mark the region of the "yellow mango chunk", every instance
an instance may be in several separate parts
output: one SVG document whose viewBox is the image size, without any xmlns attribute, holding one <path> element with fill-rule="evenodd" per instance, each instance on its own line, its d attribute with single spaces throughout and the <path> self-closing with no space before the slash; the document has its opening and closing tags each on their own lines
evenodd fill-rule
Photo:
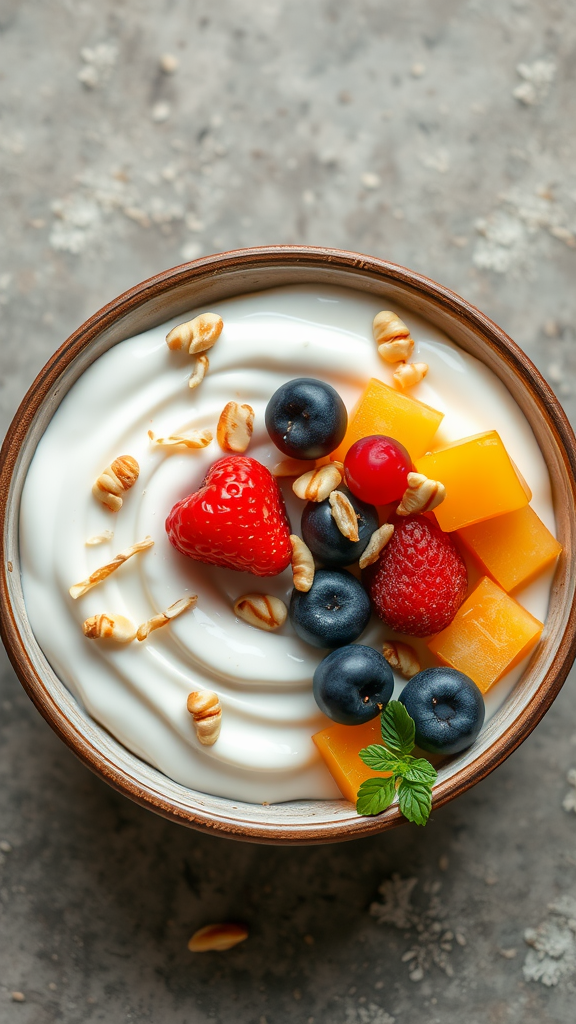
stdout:
<svg viewBox="0 0 576 1024">
<path fill-rule="evenodd" d="M 343 441 L 337 450 L 331 455 L 331 459 L 343 461 L 350 446 L 363 437 L 374 435 L 386 435 L 400 442 L 408 451 L 413 460 L 429 450 L 434 436 L 443 418 L 444 414 L 411 397 L 395 390 L 377 379 L 372 377 L 350 417 L 347 432 Z"/>
<path fill-rule="evenodd" d="M 531 498 L 531 492 L 513 464 L 497 432 L 489 431 L 460 440 L 417 459 L 415 464 L 417 472 L 444 484 L 447 498 L 433 510 L 441 529 L 446 532 L 454 531 L 490 518 L 514 511 L 527 505 Z"/>
<path fill-rule="evenodd" d="M 388 773 L 376 773 L 362 762 L 358 755 L 360 750 L 371 744 L 381 744 L 380 714 L 376 718 L 360 726 L 348 726 L 335 723 L 326 729 L 314 734 L 312 738 L 345 799 L 355 804 L 359 787 L 363 781 L 378 774 L 385 778 Z"/>
<path fill-rule="evenodd" d="M 429 650 L 442 662 L 466 674 L 475 682 L 483 693 L 487 690 L 526 656 L 539 639 L 544 625 L 536 619 L 513 598 L 487 577 L 483 577 L 460 608 L 451 624 L 428 642 Z"/>
<path fill-rule="evenodd" d="M 457 533 L 463 543 L 480 561 L 485 571 L 507 592 L 531 581 L 557 558 L 562 549 L 561 545 L 542 522 L 531 507 L 527 505 L 523 508 L 462 529 Z"/>
</svg>

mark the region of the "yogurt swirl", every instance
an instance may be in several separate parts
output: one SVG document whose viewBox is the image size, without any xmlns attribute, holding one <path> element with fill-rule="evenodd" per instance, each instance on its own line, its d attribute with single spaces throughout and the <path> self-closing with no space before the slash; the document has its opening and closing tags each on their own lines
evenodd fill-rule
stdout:
<svg viewBox="0 0 576 1024">
<path fill-rule="evenodd" d="M 371 332 L 372 319 L 384 303 L 371 296 L 333 287 L 293 286 L 226 300 L 210 308 L 224 319 L 223 333 L 210 353 L 210 371 L 198 389 L 189 390 L 190 357 L 169 351 L 164 340 L 169 329 L 202 309 L 115 345 L 88 368 L 65 396 L 41 440 L 28 472 L 21 504 L 20 537 L 24 594 L 31 627 L 53 668 L 91 715 L 130 750 L 181 784 L 200 791 L 249 802 L 275 802 L 305 798 L 338 798 L 340 794 L 311 741 L 312 734 L 329 724 L 315 704 L 310 683 L 323 653 L 301 642 L 287 622 L 277 634 L 264 633 L 235 618 L 231 605 L 243 593 L 260 590 L 289 602 L 292 585 L 290 569 L 272 580 L 201 564 L 176 553 L 165 535 L 164 520 L 174 503 L 199 487 L 209 467 L 222 453 L 215 440 L 202 451 L 156 449 L 148 440 L 148 429 L 159 436 L 215 427 L 222 408 L 231 399 L 253 406 L 256 426 L 248 453 L 270 468 L 282 458 L 265 431 L 264 412 L 269 398 L 282 383 L 298 376 L 317 377 L 334 385 L 350 410 L 371 375 L 391 384 L 392 369 L 379 359 Z M 397 308 L 416 340 L 413 359 L 429 363 L 429 376 L 410 393 L 446 414 L 434 446 L 495 428 L 533 491 L 533 508 L 553 532 L 555 527 L 547 469 L 529 424 L 505 387 L 489 369 L 451 343 L 444 334 L 411 312 Z M 197 607 L 144 641 L 124 646 L 85 640 L 81 626 L 86 617 L 102 612 L 122 614 L 138 624 L 191 592 L 199 595 Z M 109 513 L 90 494 L 93 480 L 120 453 L 136 457 L 141 473 L 119 513 Z M 221 736 L 214 747 L 200 747 L 185 703 L 188 692 L 204 688 L 216 690 L 223 708 Z M 127 546 L 150 533 L 156 544 L 74 603 L 68 588 Z M 545 619 L 552 570 L 517 596 L 533 615 Z M 521 665 L 496 686 L 488 699 L 488 715 L 500 704 L 523 669 Z M 292 494 L 290 480 L 281 482 L 293 531 L 298 532 L 303 503 Z M 392 633 L 374 619 L 360 641 L 378 648 Z M 87 538 L 112 529 L 113 539 L 96 547 L 86 547 Z"/>
</svg>

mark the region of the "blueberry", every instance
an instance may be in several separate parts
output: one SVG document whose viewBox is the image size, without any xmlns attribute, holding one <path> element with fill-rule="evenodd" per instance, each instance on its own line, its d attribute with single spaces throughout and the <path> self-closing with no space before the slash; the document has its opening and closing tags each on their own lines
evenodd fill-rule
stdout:
<svg viewBox="0 0 576 1024">
<path fill-rule="evenodd" d="M 331 567 L 344 567 L 358 560 L 365 549 L 373 532 L 378 528 L 378 515 L 375 507 L 359 500 L 344 487 L 337 488 L 348 497 L 358 517 L 358 528 L 359 538 L 358 542 L 353 542 L 344 537 L 338 528 L 331 512 L 331 507 L 328 499 L 321 502 L 310 502 L 305 506 L 302 516 L 302 534 L 305 542 L 316 557 L 325 565 Z"/>
<path fill-rule="evenodd" d="M 436 667 L 423 670 L 414 676 L 406 685 L 399 698 L 415 722 L 417 745 L 427 751 L 440 754 L 455 754 L 471 746 L 481 730 L 484 721 L 485 707 L 481 691 L 469 677 L 453 668 Z"/>
<path fill-rule="evenodd" d="M 371 610 L 369 598 L 359 581 L 350 573 L 344 570 L 321 569 L 316 571 L 311 589 L 307 592 L 293 591 L 290 607 L 290 621 L 299 637 L 313 646 L 323 648 L 335 648 L 350 644 L 360 636 L 370 619 Z"/>
<path fill-rule="evenodd" d="M 274 393 L 267 406 L 265 413 L 266 428 L 274 444 L 287 456 L 302 459 L 317 459 L 329 454 L 338 447 L 344 436 L 347 428 L 347 413 L 342 399 L 331 385 L 317 379 L 299 378 L 285 383 Z"/>
<path fill-rule="evenodd" d="M 394 680 L 392 670 L 382 655 L 372 648 L 361 645 L 352 644 L 331 652 L 318 666 L 314 674 L 313 683 L 314 696 L 319 707 L 331 720 L 344 725 L 360 725 L 376 717 L 388 703 L 393 692 Z"/>
</svg>

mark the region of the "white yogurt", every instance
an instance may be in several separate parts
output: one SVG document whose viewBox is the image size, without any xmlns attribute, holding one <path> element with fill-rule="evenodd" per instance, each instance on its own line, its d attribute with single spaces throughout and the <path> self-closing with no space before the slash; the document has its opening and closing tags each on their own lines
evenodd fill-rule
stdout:
<svg viewBox="0 0 576 1024">
<path fill-rule="evenodd" d="M 264 424 L 264 409 L 273 392 L 285 381 L 304 374 L 331 382 L 350 409 L 372 375 L 390 383 L 392 369 L 379 359 L 370 326 L 383 301 L 349 290 L 307 286 L 283 288 L 231 299 L 210 307 L 224 318 L 224 331 L 210 354 L 210 371 L 200 387 L 189 390 L 190 357 L 167 350 L 166 332 L 189 315 L 120 343 L 97 360 L 71 388 L 48 426 L 29 469 L 22 500 L 20 538 L 24 595 L 32 629 L 55 671 L 94 718 L 129 749 L 179 783 L 204 792 L 250 802 L 276 802 L 300 798 L 337 798 L 340 794 L 311 741 L 311 734 L 329 724 L 314 702 L 310 680 L 323 653 L 299 641 L 288 623 L 276 634 L 263 633 L 234 618 L 231 604 L 241 594 L 258 589 L 290 601 L 291 572 L 267 580 L 195 562 L 177 553 L 167 540 L 163 523 L 174 502 L 198 488 L 211 463 L 222 454 L 215 440 L 203 451 L 168 451 L 150 446 L 147 430 L 161 436 L 207 426 L 213 433 L 222 408 L 231 398 L 250 403 L 255 411 L 255 431 L 248 453 L 270 467 L 282 457 L 269 440 Z M 429 376 L 409 393 L 446 414 L 434 445 L 495 428 L 533 491 L 533 508 L 553 532 L 555 527 L 548 474 L 541 452 L 525 417 L 496 375 L 419 317 L 399 308 L 416 341 L 413 360 L 429 363 Z M 102 612 L 123 614 L 137 624 L 189 593 L 199 594 L 197 607 L 144 641 L 122 646 L 85 639 L 81 626 L 86 617 Z M 90 486 L 105 466 L 122 453 L 136 457 L 142 470 L 120 513 L 112 514 L 92 497 Z M 223 709 L 221 736 L 213 747 L 201 748 L 185 704 L 188 692 L 206 687 L 218 691 Z M 76 602 L 67 590 L 113 555 L 150 533 L 156 543 Z M 552 570 L 517 596 L 534 616 L 546 618 Z M 487 701 L 488 716 L 500 705 L 524 667 L 520 666 L 494 688 Z M 297 533 L 303 504 L 291 494 L 291 480 L 282 483 L 293 528 Z M 360 641 L 378 647 L 390 632 L 375 618 Z M 107 529 L 114 530 L 113 541 L 87 548 L 86 539 Z"/>
</svg>

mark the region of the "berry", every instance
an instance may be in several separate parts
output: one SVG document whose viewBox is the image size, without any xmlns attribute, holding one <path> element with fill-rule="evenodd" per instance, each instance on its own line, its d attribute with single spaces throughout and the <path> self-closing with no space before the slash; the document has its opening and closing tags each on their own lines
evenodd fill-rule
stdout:
<svg viewBox="0 0 576 1024">
<path fill-rule="evenodd" d="M 359 559 L 365 549 L 372 534 L 378 527 L 378 514 L 374 507 L 358 500 L 344 487 L 338 488 L 349 498 L 358 518 L 358 528 L 359 538 L 358 542 L 351 542 L 340 532 L 332 515 L 331 507 L 328 498 L 321 502 L 308 502 L 304 509 L 301 522 L 303 539 L 315 556 L 325 565 L 331 567 L 343 567 L 351 564 Z"/>
<path fill-rule="evenodd" d="M 467 572 L 465 564 L 450 535 L 442 532 L 436 524 L 424 515 L 414 515 L 404 518 L 396 517 L 394 534 L 375 564 L 364 571 L 363 580 L 378 616 L 393 629 L 413 636 L 424 637 L 437 633 L 449 625 L 466 595 L 467 583 Z"/>
<path fill-rule="evenodd" d="M 362 500 L 377 505 L 383 505 L 399 500 L 407 487 L 407 477 L 412 465 L 409 454 L 401 444 L 392 438 L 381 435 L 371 435 L 355 442 L 347 452 L 344 463 L 345 479 L 352 493 Z"/>
<path fill-rule="evenodd" d="M 352 644 L 333 651 L 318 665 L 313 677 L 313 693 L 319 707 L 331 720 L 344 725 L 360 725 L 376 717 L 388 703 L 393 692 L 394 682 L 392 669 L 380 653 L 370 647 Z"/>
<path fill-rule="evenodd" d="M 199 490 L 175 504 L 166 520 L 166 530 L 170 541 L 177 550 L 195 560 L 240 571 L 246 571 L 258 576 L 274 576 L 285 570 L 291 560 L 290 528 L 281 494 L 277 484 L 268 469 L 254 459 L 246 456 L 233 455 L 222 458 L 213 464 Z"/>
<path fill-rule="evenodd" d="M 337 648 L 351 643 L 359 637 L 368 623 L 371 612 L 369 598 L 359 581 L 346 570 L 321 569 L 316 572 L 311 589 L 307 592 L 293 591 L 289 613 L 292 626 L 299 637 L 313 646 L 323 648 Z"/>
<path fill-rule="evenodd" d="M 424 750 L 440 754 L 454 754 L 466 749 L 474 742 L 482 727 L 485 715 L 485 706 L 481 692 L 475 683 L 466 675 L 452 668 L 434 667 L 420 672 L 407 683 L 399 698 L 414 721 L 416 744 Z"/>
<path fill-rule="evenodd" d="M 299 378 L 285 383 L 274 393 L 267 406 L 265 414 L 266 428 L 274 444 L 286 455 L 300 459 L 319 459 L 331 453 L 342 442 L 347 426 L 347 413 L 342 399 L 331 385 L 317 379 Z"/>
</svg>

